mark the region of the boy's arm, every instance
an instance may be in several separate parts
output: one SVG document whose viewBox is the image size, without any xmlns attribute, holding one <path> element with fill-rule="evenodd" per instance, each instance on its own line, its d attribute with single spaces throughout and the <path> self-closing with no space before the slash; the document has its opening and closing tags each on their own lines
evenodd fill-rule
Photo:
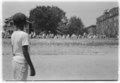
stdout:
<svg viewBox="0 0 120 83">
<path fill-rule="evenodd" d="M 12 53 L 14 57 L 15 55 L 13 51 L 13 45 L 11 45 L 12 47 Z"/>
<path fill-rule="evenodd" d="M 22 46 L 24 56 L 26 60 L 30 67 L 31 71 L 30 75 L 33 76 L 35 76 L 35 70 L 30 58 L 28 51 L 28 45 L 23 45 L 25 46 Z"/>
<path fill-rule="evenodd" d="M 11 45 L 12 47 L 12 55 L 13 53 L 13 45 Z"/>
</svg>

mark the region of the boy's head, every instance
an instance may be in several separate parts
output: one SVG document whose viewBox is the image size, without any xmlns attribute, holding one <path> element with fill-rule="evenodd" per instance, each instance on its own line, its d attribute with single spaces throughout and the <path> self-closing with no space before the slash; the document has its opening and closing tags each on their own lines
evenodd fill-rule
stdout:
<svg viewBox="0 0 120 83">
<path fill-rule="evenodd" d="M 20 13 L 16 13 L 13 17 L 13 22 L 16 27 L 22 30 L 24 29 L 24 27 L 27 23 L 27 18 L 24 14 Z"/>
</svg>

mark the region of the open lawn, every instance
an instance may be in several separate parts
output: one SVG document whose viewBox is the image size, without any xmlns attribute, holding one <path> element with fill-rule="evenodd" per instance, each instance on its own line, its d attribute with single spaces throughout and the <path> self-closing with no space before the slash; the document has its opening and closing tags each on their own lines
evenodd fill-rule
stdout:
<svg viewBox="0 0 120 83">
<path fill-rule="evenodd" d="M 32 61 L 35 66 L 36 72 L 36 76 L 34 77 L 28 77 L 28 80 L 117 80 L 118 76 L 118 40 L 116 39 L 31 39 L 31 41 L 30 52 Z M 10 39 L 3 39 L 3 50 L 3 80 L 11 80 L 12 78 L 12 69 L 11 65 L 12 55 L 11 50 Z"/>
</svg>

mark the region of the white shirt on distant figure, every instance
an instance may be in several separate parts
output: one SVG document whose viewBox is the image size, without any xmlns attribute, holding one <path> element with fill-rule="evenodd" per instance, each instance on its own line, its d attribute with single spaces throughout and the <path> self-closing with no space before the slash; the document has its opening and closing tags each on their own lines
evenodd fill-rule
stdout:
<svg viewBox="0 0 120 83">
<path fill-rule="evenodd" d="M 19 63 L 26 63 L 26 60 L 23 54 L 22 47 L 22 46 L 27 45 L 29 45 L 29 36 L 26 32 L 22 31 L 14 31 L 11 37 L 11 41 L 13 48 L 13 54 L 16 56 L 13 56 L 13 60 Z"/>
</svg>

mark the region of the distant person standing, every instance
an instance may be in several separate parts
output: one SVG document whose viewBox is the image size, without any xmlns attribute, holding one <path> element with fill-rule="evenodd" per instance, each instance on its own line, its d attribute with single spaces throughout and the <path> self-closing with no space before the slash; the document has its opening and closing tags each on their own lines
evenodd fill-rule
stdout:
<svg viewBox="0 0 120 83">
<path fill-rule="evenodd" d="M 35 76 L 35 70 L 30 58 L 29 53 L 29 36 L 24 30 L 24 29 L 26 26 L 26 25 L 28 22 L 25 15 L 21 13 L 16 13 L 18 14 L 15 14 L 12 18 L 14 25 L 15 28 L 16 26 L 16 31 L 14 31 L 11 37 L 12 48 L 13 58 L 13 64 L 12 62 L 13 68 L 13 79 L 16 80 L 20 80 L 24 81 L 27 80 L 28 72 L 28 66 L 30 66 L 30 76 Z"/>
</svg>

